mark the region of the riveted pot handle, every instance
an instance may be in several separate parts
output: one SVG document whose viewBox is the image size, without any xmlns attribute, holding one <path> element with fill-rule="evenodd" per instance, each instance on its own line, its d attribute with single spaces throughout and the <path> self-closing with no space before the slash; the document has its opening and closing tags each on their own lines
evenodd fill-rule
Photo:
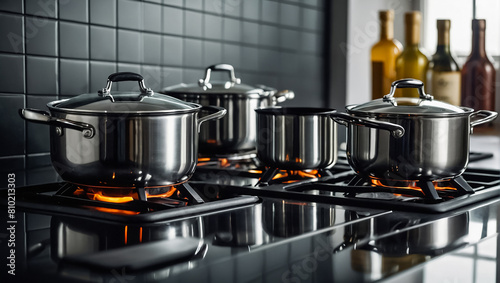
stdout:
<svg viewBox="0 0 500 283">
<path fill-rule="evenodd" d="M 390 93 L 384 96 L 382 100 L 389 102 L 393 102 L 394 100 L 394 95 L 397 88 L 417 88 L 419 93 L 420 98 L 426 100 L 433 100 L 433 96 L 425 93 L 424 90 L 424 85 L 422 81 L 415 79 L 410 78 L 406 78 L 406 79 L 397 80 L 392 83 L 391 86 Z"/>
<path fill-rule="evenodd" d="M 92 138 L 95 134 L 95 130 L 93 126 L 89 124 L 81 122 L 74 121 L 66 119 L 58 118 L 52 116 L 47 112 L 42 110 L 32 109 L 20 109 L 19 112 L 22 118 L 28 121 L 37 123 L 46 124 L 53 126 L 64 128 L 68 128 L 76 130 L 81 131 L 84 138 Z"/>
<path fill-rule="evenodd" d="M 226 108 L 215 106 L 202 106 L 200 111 L 206 111 L 211 112 L 211 114 L 201 117 L 198 120 L 198 131 L 199 133 L 200 129 L 201 124 L 207 121 L 218 119 L 222 118 L 227 112 Z"/>
<path fill-rule="evenodd" d="M 405 129 L 401 126 L 397 124 L 375 120 L 366 119 L 349 115 L 344 113 L 337 112 L 335 113 L 329 114 L 330 118 L 339 123 L 347 127 L 349 124 L 353 124 L 377 129 L 390 131 L 393 137 L 397 138 L 401 138 L 405 133 Z"/>
<path fill-rule="evenodd" d="M 493 111 L 484 110 L 480 110 L 471 114 L 471 119 L 475 118 L 476 117 L 484 117 L 482 118 L 477 120 L 471 121 L 470 127 L 471 125 L 471 132 L 473 127 L 492 121 L 498 116 L 498 113 Z"/>
<path fill-rule="evenodd" d="M 205 76 L 204 79 L 199 79 L 198 84 L 200 87 L 204 87 L 211 88 L 210 79 L 212 70 L 213 71 L 223 71 L 228 72 L 230 81 L 233 84 L 238 84 L 242 83 L 240 78 L 236 78 L 233 66 L 228 64 L 215 64 L 217 65 L 212 65 L 206 68 L 205 72 Z"/>
</svg>

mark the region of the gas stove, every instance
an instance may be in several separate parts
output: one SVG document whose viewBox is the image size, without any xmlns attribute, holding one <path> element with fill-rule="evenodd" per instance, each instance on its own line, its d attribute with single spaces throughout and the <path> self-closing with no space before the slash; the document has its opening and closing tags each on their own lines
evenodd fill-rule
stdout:
<svg viewBox="0 0 500 283">
<path fill-rule="evenodd" d="M 111 191 L 74 185 L 52 178 L 35 185 L 18 186 L 15 192 L 15 217 L 7 220 L 5 212 L 1 221 L 15 227 L 15 276 L 8 275 L 9 266 L 0 277 L 13 281 L 34 280 L 65 282 L 366 282 L 396 278 L 404 271 L 414 270 L 440 257 L 474 247 L 496 236 L 497 215 L 500 209 L 497 199 L 500 194 L 500 170 L 469 168 L 458 181 L 448 180 L 433 185 L 434 193 L 428 191 L 419 184 L 380 184 L 370 179 L 359 179 L 343 157 L 331 168 L 319 170 L 290 171 L 262 166 L 252 152 L 243 156 L 217 156 L 200 160 L 195 174 L 188 182 L 174 187 Z M 0 234 L 2 255 L 9 255 L 9 233 Z M 2 209 L 9 210 L 9 190 L 1 190 Z M 489 158 L 488 154 L 473 155 L 472 159 Z M 36 172 L 28 170 L 23 178 L 27 180 Z"/>
<path fill-rule="evenodd" d="M 234 192 L 241 194 L 276 197 L 287 199 L 293 199 L 344 205 L 396 210 L 436 213 L 440 213 L 453 210 L 459 207 L 489 199 L 500 195 L 500 170 L 476 169 L 470 168 L 462 175 L 452 179 L 433 181 L 414 181 L 384 180 L 360 177 L 349 167 L 345 157 L 341 157 L 332 168 L 302 171 L 263 167 L 248 160 L 244 166 L 232 166 L 230 162 L 224 159 L 200 167 L 196 175 L 192 180 L 196 183 L 204 183 L 222 192 Z M 489 158 L 491 154 L 471 153 L 471 160 L 475 161 Z"/>
</svg>

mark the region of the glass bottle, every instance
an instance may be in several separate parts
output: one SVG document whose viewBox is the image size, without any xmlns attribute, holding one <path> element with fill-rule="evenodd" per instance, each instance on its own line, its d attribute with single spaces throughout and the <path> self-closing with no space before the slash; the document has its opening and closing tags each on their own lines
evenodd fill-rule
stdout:
<svg viewBox="0 0 500 283">
<path fill-rule="evenodd" d="M 457 106 L 461 106 L 461 81 L 461 73 L 458 65 L 450 52 L 450 28 L 451 24 L 450 20 L 437 20 L 438 40 L 436 51 L 429 65 L 429 76 L 430 80 L 429 84 L 428 93 L 432 94 L 434 98 Z"/>
<path fill-rule="evenodd" d="M 380 40 L 372 46 L 371 53 L 372 94 L 372 99 L 382 98 L 384 95 L 388 93 L 391 87 L 391 83 L 396 80 L 396 68 L 395 64 L 396 58 L 401 52 L 403 48 L 402 45 L 398 40 L 394 39 L 394 10 L 387 10 L 385 11 L 379 11 L 380 29 Z"/>
<path fill-rule="evenodd" d="M 426 86 L 426 76 L 428 64 L 428 59 L 426 55 L 422 53 L 419 47 L 420 39 L 421 13 L 417 11 L 413 11 L 405 13 L 405 44 L 403 52 L 396 58 L 396 71 L 397 79 L 411 78 L 421 80 Z M 418 97 L 419 95 L 416 89 L 401 89 L 399 93 L 396 92 L 395 96 L 414 97 Z"/>
<path fill-rule="evenodd" d="M 478 110 L 494 110 L 495 104 L 495 77 L 496 73 L 493 65 L 486 54 L 485 45 L 485 37 L 486 21 L 483 19 L 474 19 L 472 22 L 472 48 L 471 52 L 463 66 L 461 73 L 462 77 L 462 105 Z"/>
</svg>

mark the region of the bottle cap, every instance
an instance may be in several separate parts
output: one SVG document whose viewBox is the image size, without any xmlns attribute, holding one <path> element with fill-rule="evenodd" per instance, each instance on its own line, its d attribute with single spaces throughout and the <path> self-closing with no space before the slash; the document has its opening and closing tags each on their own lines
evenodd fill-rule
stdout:
<svg viewBox="0 0 500 283">
<path fill-rule="evenodd" d="M 394 10 L 390 9 L 392 10 L 385 10 L 379 11 L 379 19 L 382 21 L 390 21 L 394 20 Z"/>
<path fill-rule="evenodd" d="M 412 11 L 405 13 L 405 23 L 408 24 L 419 25 L 421 21 L 421 13 L 418 11 Z"/>
<path fill-rule="evenodd" d="M 472 22 L 472 29 L 478 29 L 485 30 L 486 28 L 486 20 L 484 19 L 473 19 Z"/>
<path fill-rule="evenodd" d="M 437 22 L 437 29 L 450 29 L 451 23 L 452 22 L 448 19 L 438 19 Z"/>
</svg>

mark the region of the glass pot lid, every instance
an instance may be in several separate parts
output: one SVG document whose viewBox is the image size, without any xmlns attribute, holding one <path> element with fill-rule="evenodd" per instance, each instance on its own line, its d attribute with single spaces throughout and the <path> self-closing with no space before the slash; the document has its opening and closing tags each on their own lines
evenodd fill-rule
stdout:
<svg viewBox="0 0 500 283">
<path fill-rule="evenodd" d="M 421 81 L 414 79 L 404 79 L 392 82 L 390 93 L 381 98 L 363 104 L 355 105 L 351 105 L 346 107 L 348 113 L 362 115 L 402 115 L 406 116 L 410 115 L 433 116 L 458 116 L 471 113 L 473 109 L 465 107 L 459 107 L 438 100 L 434 100 L 433 96 L 425 93 L 423 88 L 424 86 Z M 394 97 L 394 94 L 397 88 L 417 88 L 419 93 L 419 97 Z"/>
<path fill-rule="evenodd" d="M 253 98 L 257 98 L 269 95 L 277 90 L 275 89 L 264 86 L 254 87 L 249 85 L 241 84 L 241 78 L 236 78 L 233 66 L 226 64 L 218 64 L 207 67 L 205 71 L 205 77 L 197 82 L 199 83 L 187 84 L 183 83 L 165 88 L 161 92 L 167 94 L 173 93 L 178 94 L 230 94 Z M 215 71 L 223 72 L 227 72 L 229 76 L 229 81 L 210 81 L 212 72 L 217 72 Z"/>
<path fill-rule="evenodd" d="M 109 75 L 106 87 L 96 93 L 92 93 L 84 94 L 68 99 L 50 102 L 47 106 L 53 110 L 60 110 L 76 112 L 97 113 L 107 113 L 153 114 L 184 113 L 198 111 L 201 106 L 197 104 L 183 101 L 167 95 L 155 93 L 149 88 L 145 86 L 143 77 L 139 74 L 128 72 L 120 72 Z M 121 81 L 137 81 L 140 89 L 140 93 L 134 92 L 117 92 L 111 93 L 112 83 Z"/>
</svg>

